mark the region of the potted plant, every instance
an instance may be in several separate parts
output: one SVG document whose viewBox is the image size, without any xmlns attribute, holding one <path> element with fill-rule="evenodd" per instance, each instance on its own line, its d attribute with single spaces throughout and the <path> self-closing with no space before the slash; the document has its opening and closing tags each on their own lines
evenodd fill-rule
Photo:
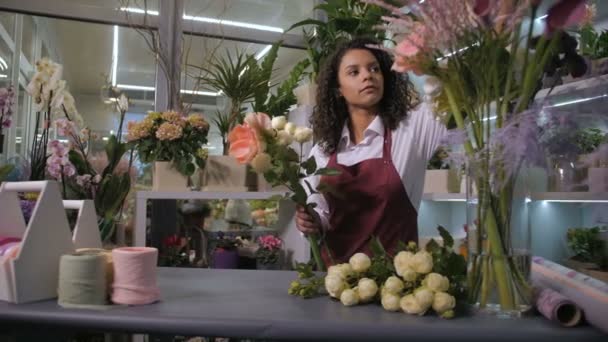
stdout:
<svg viewBox="0 0 608 342">
<path fill-rule="evenodd" d="M 188 189 L 188 178 L 195 172 L 196 166 L 203 168 L 206 162 L 207 152 L 202 146 L 207 143 L 207 136 L 209 125 L 201 114 L 192 114 L 186 117 L 175 111 L 151 112 L 141 122 L 129 122 L 128 129 L 128 141 L 135 146 L 141 161 L 148 163 L 154 162 L 153 181 L 153 190 L 160 191 L 182 191 Z"/>
<path fill-rule="evenodd" d="M 595 227 L 587 228 L 569 228 L 567 234 L 567 240 L 568 246 L 573 255 L 570 259 L 565 260 L 565 264 L 569 267 L 603 281 L 608 281 L 608 253 L 606 247 L 607 242 L 601 238 L 602 234 L 606 234 L 606 228 Z"/>
<path fill-rule="evenodd" d="M 162 249 L 160 252 L 158 260 L 158 265 L 162 267 L 183 267 L 189 265 L 188 242 L 186 238 L 174 234 L 165 238 L 162 243 Z"/>
<path fill-rule="evenodd" d="M 218 232 L 217 237 L 214 242 L 215 242 L 215 247 L 212 253 L 212 268 L 219 269 L 234 269 L 238 268 L 239 260 L 238 248 L 239 244 L 239 240 L 235 239 L 231 237 L 227 237 L 223 232 Z"/>
<path fill-rule="evenodd" d="M 355 37 L 371 37 L 381 41 L 385 40 L 386 34 L 377 28 L 382 24 L 381 16 L 388 14 L 387 10 L 372 4 L 367 4 L 357 0 L 328 0 L 314 7 L 314 11 L 322 11 L 327 20 L 323 21 L 311 18 L 300 21 L 291 26 L 287 31 L 300 27 L 308 27 L 303 31 L 307 49 L 308 59 L 312 69 L 309 73 L 309 82 L 302 85 L 294 90 L 299 105 L 314 105 L 316 90 L 316 78 L 324 61 L 335 49 L 338 45 Z"/>
<path fill-rule="evenodd" d="M 256 253 L 256 259 L 257 269 L 268 270 L 273 270 L 280 269 L 280 256 L 282 243 L 281 239 L 272 235 L 259 236 L 258 241 L 259 247 Z"/>
<path fill-rule="evenodd" d="M 608 31 L 605 30 L 597 31 L 592 24 L 592 20 L 595 14 L 595 5 L 587 5 L 588 19 L 578 32 L 580 40 L 579 50 L 581 54 L 589 60 L 590 68 L 590 75 L 594 76 L 605 75 L 608 71 Z"/>
<path fill-rule="evenodd" d="M 446 148 L 440 146 L 429 161 L 425 175 L 424 190 L 425 193 L 460 193 L 461 188 L 462 174 L 461 170 L 455 168 L 451 168 L 447 162 L 448 152 Z"/>
</svg>

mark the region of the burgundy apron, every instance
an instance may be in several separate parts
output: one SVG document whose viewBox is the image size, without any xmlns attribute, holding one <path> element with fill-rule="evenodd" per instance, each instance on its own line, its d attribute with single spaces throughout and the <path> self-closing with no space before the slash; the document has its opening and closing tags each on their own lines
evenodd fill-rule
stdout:
<svg viewBox="0 0 608 342">
<path fill-rule="evenodd" d="M 339 170 L 341 174 L 337 176 L 323 176 L 321 180 L 336 189 L 337 194 L 325 194 L 329 209 L 329 223 L 332 229 L 326 232 L 325 242 L 329 248 L 334 263 L 348 262 L 349 257 L 358 252 L 363 252 L 370 255 L 369 242 L 372 237 L 378 237 L 387 251 L 391 252 L 395 250 L 399 241 L 407 242 L 412 241 L 417 242 L 418 237 L 417 222 L 417 211 L 411 203 L 398 173 L 392 161 L 391 155 L 392 133 L 385 129 L 382 157 L 365 160 L 351 166 L 345 166 L 337 163 L 337 152 L 330 157 L 327 167 Z M 322 248 L 322 256 L 327 266 L 331 264 L 326 248 Z"/>
</svg>

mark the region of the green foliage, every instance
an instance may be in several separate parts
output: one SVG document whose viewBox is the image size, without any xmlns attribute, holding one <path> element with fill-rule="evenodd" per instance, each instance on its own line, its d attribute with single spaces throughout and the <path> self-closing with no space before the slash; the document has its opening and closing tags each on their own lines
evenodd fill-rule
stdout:
<svg viewBox="0 0 608 342">
<path fill-rule="evenodd" d="M 316 79 L 321 67 L 326 58 L 335 50 L 338 45 L 355 37 L 367 37 L 374 38 L 380 41 L 385 40 L 385 33 L 376 27 L 382 24 L 381 16 L 388 14 L 386 10 L 374 5 L 364 3 L 358 0 L 328 0 L 316 6 L 315 10 L 323 11 L 327 19 L 327 22 L 320 21 L 315 19 L 306 19 L 292 25 L 287 31 L 302 27 L 310 28 L 304 31 L 304 35 L 307 47 L 308 59 L 312 67 L 312 71 L 310 74 L 312 80 Z"/>
<path fill-rule="evenodd" d="M 595 128 L 588 128 L 578 132 L 575 136 L 575 143 L 579 149 L 580 153 L 587 154 L 592 152 L 600 146 L 604 142 L 608 141 L 608 134 L 605 134 L 602 130 Z"/>
<path fill-rule="evenodd" d="M 288 294 L 301 297 L 306 299 L 315 297 L 321 294 L 323 290 L 324 278 L 316 275 L 313 271 L 314 263 L 312 261 L 308 263 L 295 263 L 295 270 L 298 275 L 298 280 L 292 281 L 288 290 Z"/>
<path fill-rule="evenodd" d="M 579 42 L 580 40 L 579 50 L 582 55 L 588 57 L 592 59 L 598 59 L 608 57 L 608 31 L 604 30 L 600 31 L 601 32 L 596 31 L 592 25 L 586 25 L 578 32 L 580 37 Z"/>
<path fill-rule="evenodd" d="M 1 166 L 0 167 L 0 183 L 2 183 L 12 171 L 14 168 L 14 166 L 10 164 L 5 165 Z"/>
<path fill-rule="evenodd" d="M 600 268 L 604 269 L 608 268 L 608 255 L 606 255 L 605 246 L 605 241 L 600 238 L 600 232 L 603 230 L 599 227 L 594 227 L 590 228 L 569 228 L 567 234 L 567 240 L 568 246 L 574 255 L 573 259 L 578 261 L 596 263 Z"/>
<path fill-rule="evenodd" d="M 443 226 L 438 226 L 438 230 L 443 240 L 443 246 L 439 245 L 435 240 L 431 239 L 426 246 L 426 251 L 432 255 L 433 259 L 433 271 L 447 277 L 450 281 L 450 288 L 448 292 L 455 296 L 457 298 L 465 298 L 465 283 L 467 268 L 466 262 L 463 256 L 458 254 L 453 251 L 454 240 L 447 230 Z"/>
<path fill-rule="evenodd" d="M 393 257 L 388 254 L 377 237 L 373 237 L 370 241 L 369 246 L 372 253 L 371 261 L 371 265 L 367 272 L 366 276 L 371 279 L 375 280 L 378 285 L 384 284 L 387 279 L 395 273 L 393 262 Z"/>
</svg>

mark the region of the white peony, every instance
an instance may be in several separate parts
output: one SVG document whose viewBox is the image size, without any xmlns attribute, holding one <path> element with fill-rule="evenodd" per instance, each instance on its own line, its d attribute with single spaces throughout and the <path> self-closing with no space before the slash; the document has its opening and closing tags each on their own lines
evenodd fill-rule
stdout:
<svg viewBox="0 0 608 342">
<path fill-rule="evenodd" d="M 295 130 L 294 135 L 293 133 L 295 140 L 299 143 L 304 143 L 309 141 L 313 138 L 312 137 L 313 132 L 311 128 L 305 127 L 297 127 Z"/>
<path fill-rule="evenodd" d="M 385 310 L 390 311 L 398 311 L 400 308 L 400 302 L 401 298 L 396 294 L 392 293 L 387 293 L 382 296 L 381 301 L 382 306 Z"/>
<path fill-rule="evenodd" d="M 447 293 L 443 292 L 436 292 L 434 298 L 432 305 L 434 311 L 441 315 L 443 313 L 449 310 L 452 310 L 455 306 L 456 302 L 455 298 Z"/>
<path fill-rule="evenodd" d="M 405 281 L 412 282 L 416 280 L 418 276 L 418 275 L 415 271 L 408 267 L 404 267 L 402 268 L 396 269 L 397 274 L 401 276 Z"/>
<path fill-rule="evenodd" d="M 273 128 L 276 130 L 282 130 L 285 126 L 287 122 L 286 117 L 284 116 L 277 116 L 272 118 L 271 123 L 272 128 Z"/>
<path fill-rule="evenodd" d="M 282 130 L 277 132 L 277 141 L 279 145 L 284 145 L 282 146 L 290 145 L 293 141 L 293 137 L 286 131 Z"/>
<path fill-rule="evenodd" d="M 269 170 L 272 166 L 272 161 L 270 156 L 266 153 L 259 153 L 252 159 L 251 163 L 250 163 L 255 172 L 259 173 L 263 173 Z"/>
<path fill-rule="evenodd" d="M 328 269 L 328 275 L 330 274 L 334 274 L 338 276 L 342 279 L 344 280 L 348 278 L 350 276 L 354 275 L 354 271 L 349 263 L 342 263 L 344 264 L 339 264 L 331 266 Z"/>
<path fill-rule="evenodd" d="M 357 290 L 359 296 L 360 302 L 368 302 L 372 300 L 378 291 L 378 287 L 376 283 L 373 279 L 365 278 L 361 278 L 358 283 Z"/>
<path fill-rule="evenodd" d="M 360 273 L 366 272 L 369 268 L 371 265 L 371 259 L 364 253 L 357 253 L 353 255 L 352 255 L 350 259 L 349 258 L 349 263 L 354 271 Z"/>
<path fill-rule="evenodd" d="M 384 284 L 384 289 L 390 293 L 394 293 L 395 294 L 399 293 L 403 290 L 404 286 L 404 284 L 402 280 L 395 276 L 388 277 Z"/>
<path fill-rule="evenodd" d="M 296 130 L 296 126 L 295 124 L 291 122 L 287 122 L 284 127 L 284 130 L 289 134 L 293 136 L 294 135 Z"/>
<path fill-rule="evenodd" d="M 434 294 L 431 290 L 425 287 L 420 287 L 414 291 L 414 295 L 418 302 L 424 307 L 429 307 L 433 304 Z"/>
<path fill-rule="evenodd" d="M 340 296 L 340 300 L 343 305 L 347 306 L 351 306 L 356 305 L 359 303 L 359 299 L 358 294 L 356 288 L 354 289 L 347 289 L 342 292 Z"/>
<path fill-rule="evenodd" d="M 406 251 L 401 251 L 394 257 L 393 262 L 394 266 L 396 270 L 403 270 L 409 268 L 411 268 L 411 262 L 414 255 L 413 253 Z M 400 275 L 402 274 L 397 273 Z"/>
<path fill-rule="evenodd" d="M 433 260 L 431 254 L 425 251 L 418 251 L 413 257 L 411 261 L 411 268 L 416 272 L 421 274 L 425 274 L 431 272 L 433 265 Z"/>
<path fill-rule="evenodd" d="M 437 273 L 429 273 L 422 282 L 422 285 L 435 292 L 446 292 L 449 288 L 450 284 L 448 278 Z"/>
<path fill-rule="evenodd" d="M 400 303 L 401 308 L 405 313 L 423 315 L 427 311 L 428 307 L 424 307 L 416 298 L 412 293 L 401 298 Z"/>
<path fill-rule="evenodd" d="M 331 274 L 326 276 L 324 281 L 325 285 L 325 287 L 330 296 L 336 298 L 340 298 L 341 293 L 343 292 L 346 286 L 346 285 L 343 279 L 338 276 L 334 274 Z"/>
</svg>

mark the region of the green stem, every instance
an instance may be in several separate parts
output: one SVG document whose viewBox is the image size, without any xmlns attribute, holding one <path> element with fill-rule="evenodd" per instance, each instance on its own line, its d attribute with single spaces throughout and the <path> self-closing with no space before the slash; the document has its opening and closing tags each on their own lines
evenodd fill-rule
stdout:
<svg viewBox="0 0 608 342">
<path fill-rule="evenodd" d="M 323 261 L 321 257 L 321 254 L 319 248 L 319 239 L 317 234 L 308 234 L 307 238 L 310 244 L 311 249 L 317 268 L 318 271 L 325 271 L 325 266 Z"/>
</svg>

